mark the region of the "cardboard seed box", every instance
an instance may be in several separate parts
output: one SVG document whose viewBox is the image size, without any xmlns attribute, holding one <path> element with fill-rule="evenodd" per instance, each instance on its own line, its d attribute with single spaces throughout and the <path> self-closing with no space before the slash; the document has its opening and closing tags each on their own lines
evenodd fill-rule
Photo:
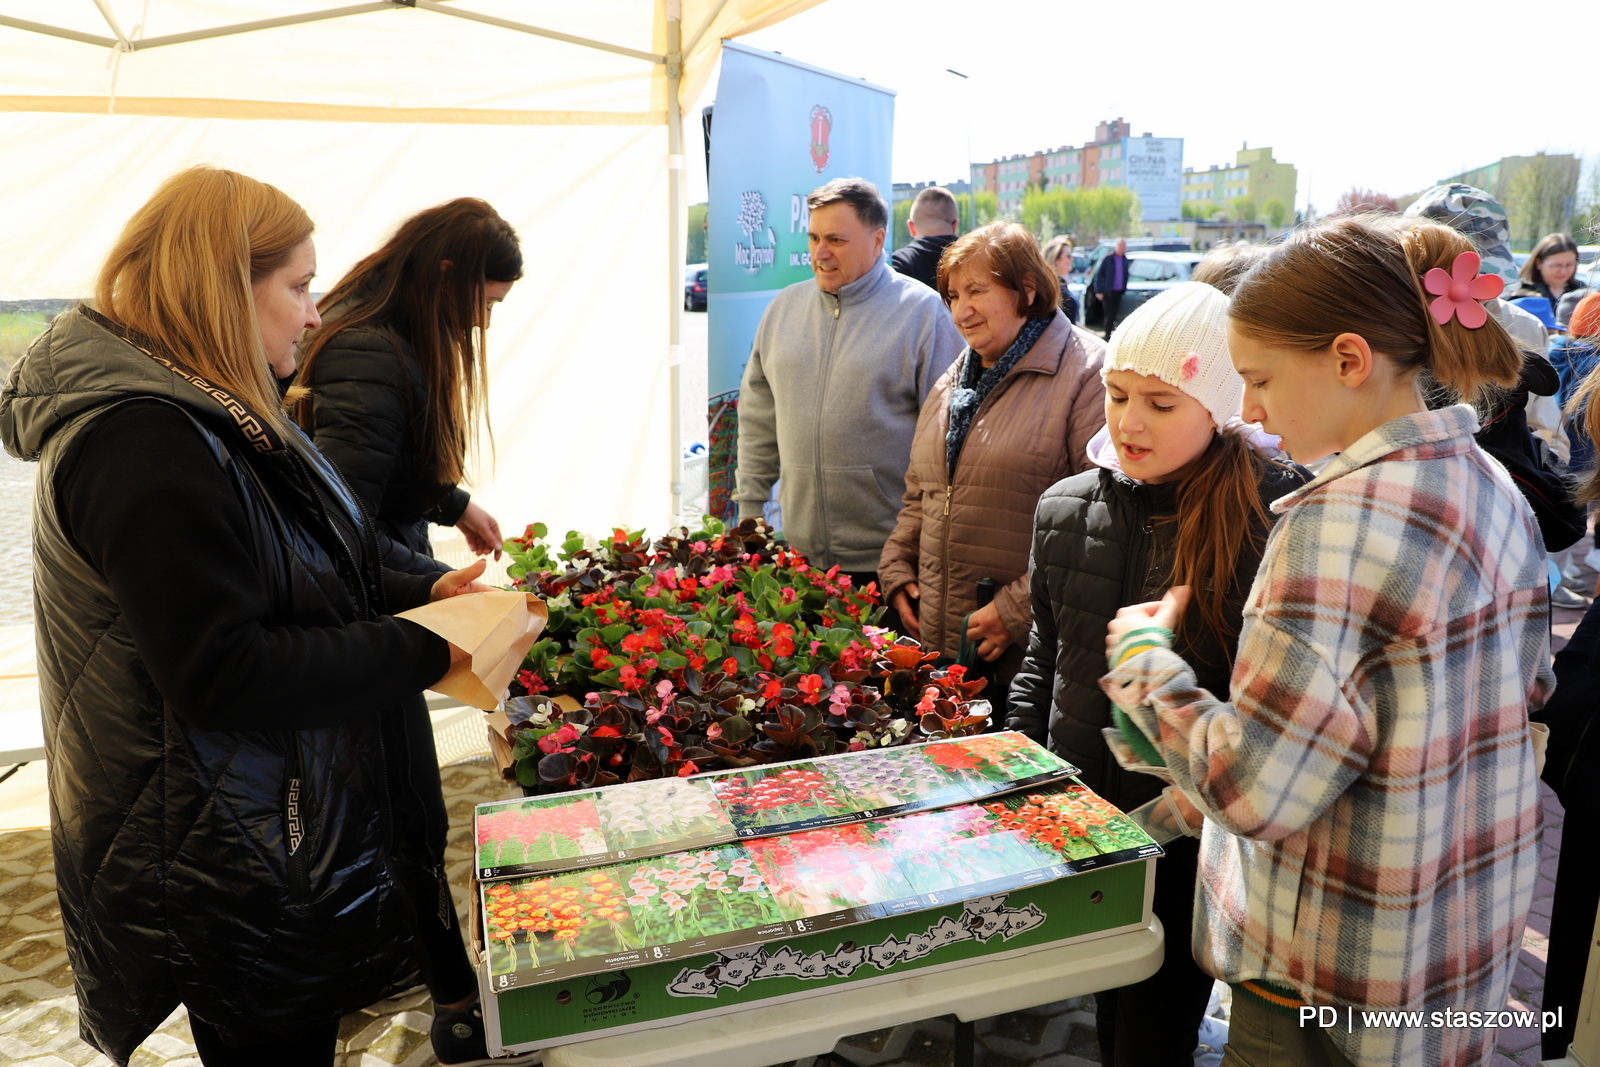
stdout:
<svg viewBox="0 0 1600 1067">
<path fill-rule="evenodd" d="M 1140 929 L 1149 924 L 1154 859 L 1112 866 L 951 905 L 724 952 L 716 952 L 494 992 L 490 990 L 480 917 L 473 932 L 491 1054 L 520 1052 L 669 1025 L 832 992 L 845 985 L 868 986 L 984 960 L 1018 958 L 1034 951 Z"/>
</svg>

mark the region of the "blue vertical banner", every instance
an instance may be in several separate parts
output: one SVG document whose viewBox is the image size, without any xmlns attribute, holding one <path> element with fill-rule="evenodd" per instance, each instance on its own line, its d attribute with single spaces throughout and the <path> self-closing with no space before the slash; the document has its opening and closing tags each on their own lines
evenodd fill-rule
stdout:
<svg viewBox="0 0 1600 1067">
<path fill-rule="evenodd" d="M 807 231 L 809 212 L 804 199 L 810 191 L 838 177 L 860 177 L 872 181 L 890 204 L 894 91 L 771 53 L 725 41 L 712 121 L 708 186 L 708 391 L 710 430 L 710 513 L 729 519 L 737 512 L 732 497 L 736 451 L 738 390 L 758 325 L 767 305 L 780 289 L 798 282 L 812 283 Z"/>
</svg>

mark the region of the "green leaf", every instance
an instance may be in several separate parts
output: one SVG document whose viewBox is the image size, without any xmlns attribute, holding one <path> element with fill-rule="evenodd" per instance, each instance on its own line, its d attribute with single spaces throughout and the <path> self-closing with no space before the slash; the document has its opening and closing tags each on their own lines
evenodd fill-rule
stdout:
<svg viewBox="0 0 1600 1067">
<path fill-rule="evenodd" d="M 625 637 L 634 632 L 634 628 L 630 624 L 624 623 L 617 623 L 605 627 L 597 632 L 607 646 L 615 646 Z"/>
<path fill-rule="evenodd" d="M 515 766 L 517 779 L 520 785 L 532 788 L 538 786 L 540 782 L 538 770 L 539 759 L 527 758 L 518 760 Z"/>
<path fill-rule="evenodd" d="M 548 534 L 548 528 L 544 523 L 538 522 L 534 522 L 531 528 L 535 539 L 544 539 Z"/>
<path fill-rule="evenodd" d="M 682 655 L 672 652 L 662 652 L 657 657 L 659 665 L 666 670 L 673 671 L 680 670 L 688 666 L 688 659 Z"/>
</svg>

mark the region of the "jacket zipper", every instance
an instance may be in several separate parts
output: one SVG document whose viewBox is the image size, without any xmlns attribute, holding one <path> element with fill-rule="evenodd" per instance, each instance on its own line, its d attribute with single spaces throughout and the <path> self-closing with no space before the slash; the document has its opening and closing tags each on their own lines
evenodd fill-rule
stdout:
<svg viewBox="0 0 1600 1067">
<path fill-rule="evenodd" d="M 942 522 L 943 531 L 942 556 L 946 564 L 941 579 L 941 601 L 945 618 L 952 618 L 950 611 L 950 522 Z M 981 417 L 1012 380 L 1009 372 L 986 396 L 972 417 L 968 430 L 969 437 Z M 951 515 L 955 473 L 947 464 L 946 477 L 947 483 L 942 515 L 947 519 Z M 953 638 L 954 646 L 959 649 L 961 640 L 965 637 L 964 633 L 944 634 L 947 640 Z M 944 427 L 947 435 L 949 428 L 948 403 L 947 402 Z M 1035 368 L 1027 373 L 1039 373 Z M 959 470 L 960 458 L 958 454 L 957 465 Z M 1015 373 L 1017 368 L 1013 367 L 1011 372 Z"/>
<path fill-rule="evenodd" d="M 819 399 L 814 426 L 814 441 L 813 446 L 815 483 L 817 487 L 817 508 L 820 520 L 816 530 L 826 538 L 828 557 L 832 557 L 833 542 L 831 537 L 822 461 L 823 431 L 823 422 L 826 405 L 825 400 L 837 338 L 838 323 L 842 298 L 836 294 L 824 294 L 824 299 L 832 299 L 834 324 L 830 327 L 828 343 L 825 348 L 818 394 Z"/>
</svg>

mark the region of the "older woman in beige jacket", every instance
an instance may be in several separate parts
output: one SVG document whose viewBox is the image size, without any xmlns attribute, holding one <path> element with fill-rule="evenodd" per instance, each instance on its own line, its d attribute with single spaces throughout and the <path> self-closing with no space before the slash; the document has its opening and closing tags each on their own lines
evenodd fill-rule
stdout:
<svg viewBox="0 0 1600 1067">
<path fill-rule="evenodd" d="M 1087 467 L 1087 442 L 1104 423 L 1103 391 L 1098 373 L 1105 352 L 1103 341 L 1069 324 L 1060 311 L 1058 282 L 1028 230 L 1013 223 L 994 223 L 966 235 L 945 250 L 938 268 L 938 289 L 969 346 L 934 386 L 921 411 L 911 452 L 902 511 L 880 559 L 879 575 L 885 597 L 899 612 L 906 628 L 927 647 L 954 656 L 960 651 L 962 622 L 992 681 L 986 696 L 1002 698 L 1021 661 L 1031 623 L 1028 572 L 1033 517 L 1039 496 L 1052 484 Z M 986 577 L 998 586 L 992 604 L 977 608 L 978 582 Z"/>
</svg>

